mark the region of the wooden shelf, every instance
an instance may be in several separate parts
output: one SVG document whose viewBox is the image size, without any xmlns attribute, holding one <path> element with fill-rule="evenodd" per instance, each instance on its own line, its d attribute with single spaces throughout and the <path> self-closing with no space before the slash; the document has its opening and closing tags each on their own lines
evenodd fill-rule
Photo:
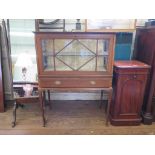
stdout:
<svg viewBox="0 0 155 155">
<path fill-rule="evenodd" d="M 134 29 L 101 29 L 103 30 L 97 29 L 90 29 L 86 31 L 89 32 L 116 32 L 114 33 L 121 32 L 133 32 L 136 30 Z"/>
<path fill-rule="evenodd" d="M 104 22 L 104 18 L 102 22 L 104 23 L 102 23 L 103 25 L 101 26 L 106 26 L 102 28 L 98 25 L 90 26 L 88 21 L 86 18 L 85 23 L 85 31 L 88 32 L 115 32 L 113 33 L 122 32 L 134 32 L 136 29 L 136 22 L 137 20 L 135 19 L 128 21 L 127 21 L 129 25 L 122 23 L 123 19 L 122 21 L 121 19 L 119 24 L 119 20 L 114 20 L 114 23 L 116 24 L 108 23 L 109 22 L 105 20 L 105 24 Z M 131 21 L 131 23 L 129 22 Z"/>
</svg>

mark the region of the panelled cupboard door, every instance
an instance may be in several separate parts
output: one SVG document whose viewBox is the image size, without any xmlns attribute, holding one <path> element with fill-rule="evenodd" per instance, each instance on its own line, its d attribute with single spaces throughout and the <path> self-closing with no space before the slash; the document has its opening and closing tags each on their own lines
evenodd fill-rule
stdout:
<svg viewBox="0 0 155 155">
<path fill-rule="evenodd" d="M 118 99 L 117 97 L 117 101 L 119 98 L 119 103 L 120 105 L 118 110 L 117 113 L 119 115 L 119 119 L 120 118 L 126 117 L 132 115 L 132 118 L 136 117 L 135 118 L 140 116 L 140 112 L 139 108 L 140 109 L 142 105 L 143 100 L 142 102 L 143 97 L 144 87 L 143 83 L 146 81 L 146 75 L 122 75 L 124 76 L 120 76 L 119 79 L 120 86 L 118 88 L 119 93 L 120 91 L 120 95 Z M 121 103 L 123 104 L 120 104 Z"/>
</svg>

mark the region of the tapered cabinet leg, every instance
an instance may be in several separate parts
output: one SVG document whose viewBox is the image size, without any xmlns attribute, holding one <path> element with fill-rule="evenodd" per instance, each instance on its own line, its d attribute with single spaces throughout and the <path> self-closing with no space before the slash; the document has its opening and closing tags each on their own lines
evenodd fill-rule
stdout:
<svg viewBox="0 0 155 155">
<path fill-rule="evenodd" d="M 100 109 L 102 108 L 103 100 L 103 90 L 101 90 L 101 94 L 100 103 L 100 107 L 99 105 Z"/>
<path fill-rule="evenodd" d="M 50 95 L 50 90 L 48 90 L 48 98 L 49 108 L 52 109 L 52 105 Z"/>
<path fill-rule="evenodd" d="M 106 116 L 106 125 L 108 126 L 109 121 L 109 117 L 110 107 L 112 100 L 112 91 L 114 90 L 111 89 L 108 94 L 108 102 Z"/>
<path fill-rule="evenodd" d="M 41 108 L 42 116 L 43 122 L 43 126 L 44 128 L 46 124 L 45 113 L 45 104 L 44 106 L 45 100 L 44 102 L 45 97 L 42 95 L 44 94 L 40 89 L 39 92 L 39 100 Z"/>
<path fill-rule="evenodd" d="M 46 91 L 42 91 L 42 96 L 45 103 L 44 107 L 45 106 L 47 105 L 46 98 Z"/>
<path fill-rule="evenodd" d="M 17 102 L 15 100 L 14 104 L 13 113 L 13 118 L 12 127 L 15 127 L 16 125 L 16 112 L 17 106 Z"/>
</svg>

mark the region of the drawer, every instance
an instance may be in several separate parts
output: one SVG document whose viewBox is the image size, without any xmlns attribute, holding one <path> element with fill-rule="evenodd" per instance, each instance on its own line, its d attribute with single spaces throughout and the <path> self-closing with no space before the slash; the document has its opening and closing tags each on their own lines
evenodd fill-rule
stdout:
<svg viewBox="0 0 155 155">
<path fill-rule="evenodd" d="M 49 87 L 54 88 L 96 88 L 111 87 L 112 83 L 112 78 L 41 78 L 39 81 L 39 86 L 45 88 L 51 88 Z"/>
<path fill-rule="evenodd" d="M 147 74 L 142 74 L 144 75 L 140 74 L 130 74 L 126 75 L 119 75 L 119 79 L 121 82 L 125 81 L 126 82 L 128 80 L 134 80 L 143 81 L 143 83 L 145 83 L 147 78 Z"/>
<path fill-rule="evenodd" d="M 132 69 L 129 68 L 119 69 L 115 67 L 114 70 L 115 73 L 120 74 L 148 74 L 149 73 L 149 69 L 148 68 L 138 69 L 134 69 L 130 68 Z"/>
</svg>

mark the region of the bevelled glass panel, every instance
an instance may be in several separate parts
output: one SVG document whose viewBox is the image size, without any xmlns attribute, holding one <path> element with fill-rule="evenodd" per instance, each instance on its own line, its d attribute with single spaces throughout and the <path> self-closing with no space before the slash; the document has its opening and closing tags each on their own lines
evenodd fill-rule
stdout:
<svg viewBox="0 0 155 155">
<path fill-rule="evenodd" d="M 55 61 L 56 71 L 71 71 L 73 70 L 61 61 L 60 60 L 60 59 L 55 58 Z"/>
<path fill-rule="evenodd" d="M 95 71 L 96 65 L 96 57 L 92 59 L 86 64 L 79 69 L 79 71 Z"/>
<path fill-rule="evenodd" d="M 63 55 L 74 56 L 91 56 L 96 54 L 92 52 L 88 49 L 82 44 L 77 40 L 75 40 L 73 41 L 62 49 L 61 52 L 58 53 L 58 55 L 62 55 L 63 57 Z"/>
<path fill-rule="evenodd" d="M 89 55 L 91 56 L 83 56 L 75 55 L 69 56 L 65 55 L 67 56 L 57 55 L 56 57 L 66 64 L 68 66 L 73 70 L 78 70 L 83 66 L 87 64 L 87 62 L 93 58 L 93 56 Z"/>
<path fill-rule="evenodd" d="M 98 56 L 97 59 L 97 71 L 106 71 L 107 70 L 107 66 L 108 62 L 107 64 L 108 58 L 107 56 Z"/>
<path fill-rule="evenodd" d="M 53 58 L 55 57 L 51 56 L 43 56 L 43 66 L 45 71 L 55 70 L 54 69 L 54 63 Z"/>
<path fill-rule="evenodd" d="M 83 43 L 83 47 L 84 46 L 90 50 L 91 51 L 95 53 L 96 53 L 97 40 L 95 39 L 79 39 L 79 41 L 82 45 Z"/>
<path fill-rule="evenodd" d="M 53 55 L 53 40 L 42 40 L 42 47 L 43 55 Z"/>
<path fill-rule="evenodd" d="M 55 39 L 54 42 L 55 53 L 58 53 L 59 52 L 64 48 L 72 43 L 73 39 Z"/>
<path fill-rule="evenodd" d="M 98 40 L 98 55 L 108 55 L 109 53 L 109 40 Z"/>
</svg>

